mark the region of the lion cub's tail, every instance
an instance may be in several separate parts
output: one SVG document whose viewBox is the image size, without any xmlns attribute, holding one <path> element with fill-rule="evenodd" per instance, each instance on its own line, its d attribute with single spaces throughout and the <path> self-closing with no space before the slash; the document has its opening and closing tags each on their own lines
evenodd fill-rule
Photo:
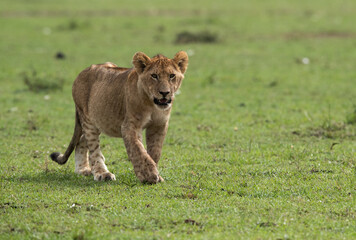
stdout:
<svg viewBox="0 0 356 240">
<path fill-rule="evenodd" d="M 76 110 L 75 122 L 75 126 L 73 135 L 70 143 L 65 153 L 63 154 L 62 154 L 58 152 L 54 152 L 50 155 L 51 159 L 61 165 L 65 164 L 67 161 L 69 157 L 75 148 L 75 147 L 78 143 L 82 134 L 82 129 L 79 118 L 78 112 Z"/>
</svg>

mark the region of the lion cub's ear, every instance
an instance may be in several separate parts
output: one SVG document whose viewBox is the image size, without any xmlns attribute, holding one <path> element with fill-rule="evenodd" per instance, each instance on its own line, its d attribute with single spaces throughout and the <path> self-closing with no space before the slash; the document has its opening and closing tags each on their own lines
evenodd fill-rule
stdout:
<svg viewBox="0 0 356 240">
<path fill-rule="evenodd" d="M 133 56 L 133 60 L 132 62 L 137 72 L 137 73 L 141 74 L 143 72 L 147 65 L 149 65 L 151 63 L 151 59 L 145 54 L 142 52 L 138 52 Z"/>
<path fill-rule="evenodd" d="M 186 52 L 182 51 L 181 51 L 177 53 L 176 54 L 173 60 L 179 67 L 181 72 L 184 74 L 187 68 L 188 64 L 188 56 Z"/>
</svg>

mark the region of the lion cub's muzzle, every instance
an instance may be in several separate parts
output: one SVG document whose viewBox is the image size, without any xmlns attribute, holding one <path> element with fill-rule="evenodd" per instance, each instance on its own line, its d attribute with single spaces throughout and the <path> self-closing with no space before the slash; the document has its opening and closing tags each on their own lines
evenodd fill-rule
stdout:
<svg viewBox="0 0 356 240">
<path fill-rule="evenodd" d="M 154 98 L 154 103 L 157 105 L 164 107 L 168 106 L 172 101 L 172 99 L 168 96 L 170 93 L 169 91 L 165 92 L 160 91 L 159 93 L 162 95 L 162 98 Z"/>
<path fill-rule="evenodd" d="M 164 98 L 159 99 L 155 98 L 154 97 L 154 102 L 156 105 L 163 106 L 167 106 L 173 101 L 170 99 L 168 99 L 164 97 Z"/>
</svg>

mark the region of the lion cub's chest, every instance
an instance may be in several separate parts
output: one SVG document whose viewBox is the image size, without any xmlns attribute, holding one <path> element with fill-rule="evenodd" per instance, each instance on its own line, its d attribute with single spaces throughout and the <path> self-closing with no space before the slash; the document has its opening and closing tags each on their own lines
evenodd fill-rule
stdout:
<svg viewBox="0 0 356 240">
<path fill-rule="evenodd" d="M 151 126 L 156 126 L 165 125 L 169 120 L 170 115 L 169 112 L 158 110 L 159 111 L 154 111 L 150 114 L 143 117 L 142 120 L 141 130 L 143 130 Z"/>
<path fill-rule="evenodd" d="M 122 126 L 125 120 L 125 116 L 108 115 L 104 117 L 96 118 L 95 124 L 98 129 L 103 133 L 109 136 L 113 137 L 117 137 L 121 138 L 122 136 L 121 129 L 122 131 Z M 153 125 L 163 125 L 168 122 L 170 117 L 170 113 L 165 111 L 157 110 L 159 111 L 155 111 L 141 115 L 136 117 L 137 123 L 137 127 L 141 128 L 141 131 Z"/>
<path fill-rule="evenodd" d="M 151 117 L 154 122 L 163 124 L 169 121 L 170 115 L 170 110 L 162 111 L 163 110 L 158 110 L 154 112 L 153 113 Z"/>
</svg>

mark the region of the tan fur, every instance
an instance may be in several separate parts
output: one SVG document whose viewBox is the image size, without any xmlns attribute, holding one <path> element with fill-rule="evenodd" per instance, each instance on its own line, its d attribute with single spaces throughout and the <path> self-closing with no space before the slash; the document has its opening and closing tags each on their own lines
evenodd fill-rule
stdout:
<svg viewBox="0 0 356 240">
<path fill-rule="evenodd" d="M 182 51 L 177 53 L 172 60 L 160 55 L 150 58 L 140 51 L 133 56 L 133 69 L 121 68 L 112 63 L 93 65 L 80 73 L 73 85 L 73 97 L 76 107 L 77 118 L 75 130 L 70 144 L 65 154 L 53 153 L 50 158 L 63 165 L 75 147 L 76 172 L 84 175 L 93 174 L 95 180 L 115 180 L 115 175 L 109 172 L 105 164 L 105 159 L 100 150 L 99 136 L 102 132 L 113 137 L 122 137 L 129 157 L 133 165 L 136 175 L 141 182 L 155 183 L 164 180 L 159 176 L 157 165 L 160 158 L 164 139 L 167 132 L 171 109 L 175 93 L 181 85 L 188 63 L 188 55 Z M 142 132 L 146 128 L 146 136 L 147 152 L 142 142 Z"/>
</svg>

